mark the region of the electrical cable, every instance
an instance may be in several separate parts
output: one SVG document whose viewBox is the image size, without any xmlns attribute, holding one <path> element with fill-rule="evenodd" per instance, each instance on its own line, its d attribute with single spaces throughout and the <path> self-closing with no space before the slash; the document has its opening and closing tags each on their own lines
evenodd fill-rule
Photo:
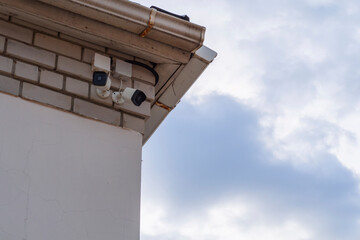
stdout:
<svg viewBox="0 0 360 240">
<path fill-rule="evenodd" d="M 126 60 L 127 63 L 128 61 L 128 63 L 140 66 L 146 69 L 152 73 L 154 75 L 155 79 L 155 86 L 156 86 L 159 80 L 159 74 L 152 68 L 145 64 L 141 62 L 130 60 Z"/>
</svg>

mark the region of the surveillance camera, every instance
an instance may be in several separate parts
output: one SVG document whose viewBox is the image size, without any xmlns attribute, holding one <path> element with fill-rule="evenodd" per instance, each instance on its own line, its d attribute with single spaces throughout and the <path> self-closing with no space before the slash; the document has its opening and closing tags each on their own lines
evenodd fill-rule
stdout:
<svg viewBox="0 0 360 240">
<path fill-rule="evenodd" d="M 99 71 L 95 71 L 93 74 L 93 80 L 92 82 L 95 87 L 96 85 L 96 92 L 98 96 L 102 98 L 106 98 L 110 96 L 111 79 L 110 79 L 109 75 L 105 72 Z"/>
<path fill-rule="evenodd" d="M 135 106 L 139 106 L 146 100 L 146 96 L 145 93 L 140 90 L 127 87 L 123 91 L 119 92 L 115 92 L 112 94 L 112 98 L 114 102 L 118 104 L 122 104 L 126 102 L 132 102 Z"/>
<path fill-rule="evenodd" d="M 111 61 L 110 57 L 104 56 L 100 54 L 96 53 L 95 52 L 92 62 L 93 80 L 92 84 L 96 86 L 96 92 L 98 96 L 102 98 L 106 98 L 110 96 L 110 92 L 111 82 L 110 78 L 109 78 Z"/>
</svg>

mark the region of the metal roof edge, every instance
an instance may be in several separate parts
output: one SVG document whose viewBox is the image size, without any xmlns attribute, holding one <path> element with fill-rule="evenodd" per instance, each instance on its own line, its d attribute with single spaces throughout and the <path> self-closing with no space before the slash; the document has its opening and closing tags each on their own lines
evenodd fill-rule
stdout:
<svg viewBox="0 0 360 240">
<path fill-rule="evenodd" d="M 193 52 L 201 46 L 204 40 L 205 27 L 195 24 L 155 10 L 130 1 L 104 0 L 36 0 L 44 3 L 64 9 L 95 20 L 100 21 L 118 28 L 140 35 L 143 33 L 143 37 L 155 40 L 186 51 Z"/>
<path fill-rule="evenodd" d="M 205 46 L 203 46 L 195 52 L 189 62 L 185 66 L 181 72 L 173 82 L 168 87 L 163 93 L 155 104 L 151 107 L 151 117 L 146 121 L 145 132 L 143 140 L 143 144 L 145 144 L 169 113 L 173 109 L 174 109 L 184 95 L 212 61 L 214 60 L 217 55 L 217 53 L 211 49 Z"/>
<path fill-rule="evenodd" d="M 179 63 L 186 64 L 191 57 L 192 53 L 149 38 L 142 38 L 138 35 L 130 32 L 79 14 L 47 4 L 41 1 L 17 0 L 0 0 L 0 12 L 19 18 L 26 21 L 52 29 L 62 33 L 116 50 L 153 62 L 158 63 Z M 66 0 L 58 2 L 67 2 Z"/>
</svg>

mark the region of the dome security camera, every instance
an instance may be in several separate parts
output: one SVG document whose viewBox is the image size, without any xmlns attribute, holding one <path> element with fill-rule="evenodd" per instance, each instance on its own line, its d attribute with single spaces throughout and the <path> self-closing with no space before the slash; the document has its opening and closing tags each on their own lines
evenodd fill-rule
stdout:
<svg viewBox="0 0 360 240">
<path fill-rule="evenodd" d="M 111 92 L 110 91 L 111 84 L 111 80 L 107 73 L 102 71 L 95 71 L 93 74 L 93 80 L 92 82 L 95 87 L 96 85 L 96 92 L 98 96 L 102 98 L 106 98 L 110 96 Z"/>
<path fill-rule="evenodd" d="M 140 90 L 127 87 L 122 91 L 113 93 L 112 96 L 113 101 L 117 104 L 123 104 L 126 102 L 132 102 L 135 106 L 139 106 L 145 101 L 147 97 L 146 97 L 145 93 Z"/>
</svg>

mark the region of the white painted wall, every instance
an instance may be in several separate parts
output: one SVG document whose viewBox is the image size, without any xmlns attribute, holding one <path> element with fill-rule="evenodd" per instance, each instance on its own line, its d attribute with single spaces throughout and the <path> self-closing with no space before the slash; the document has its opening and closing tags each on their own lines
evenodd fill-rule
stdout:
<svg viewBox="0 0 360 240">
<path fill-rule="evenodd" d="M 142 138 L 139 133 L 87 119 L 0 93 L 0 240 L 134 240 L 139 239 L 140 189 L 141 155 Z"/>
</svg>

